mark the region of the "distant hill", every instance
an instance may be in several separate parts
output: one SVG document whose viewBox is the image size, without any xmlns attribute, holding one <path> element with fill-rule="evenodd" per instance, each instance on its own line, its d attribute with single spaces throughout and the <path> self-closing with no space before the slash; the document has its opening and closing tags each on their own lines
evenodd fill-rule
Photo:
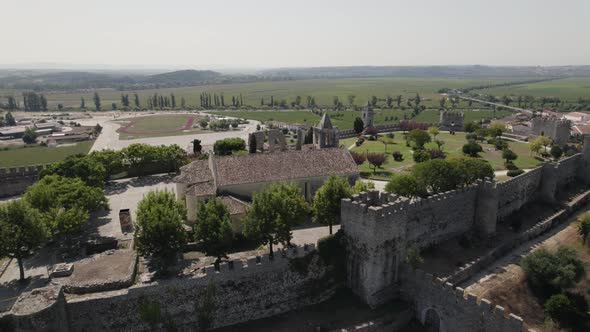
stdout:
<svg viewBox="0 0 590 332">
<path fill-rule="evenodd" d="M 201 83 L 204 81 L 208 81 L 215 80 L 221 77 L 221 74 L 217 72 L 208 70 L 179 70 L 181 71 L 176 71 L 154 75 L 150 76 L 145 79 L 146 82 L 155 83 L 177 83 L 184 84 Z"/>
<path fill-rule="evenodd" d="M 373 77 L 425 77 L 470 78 L 534 78 L 572 76 L 590 76 L 590 66 L 567 66 L 545 67 L 523 66 L 491 66 L 472 65 L 468 66 L 362 66 L 338 67 L 281 68 L 273 69 L 260 72 L 261 76 L 269 78 L 296 79 L 323 78 L 350 78 Z"/>
</svg>

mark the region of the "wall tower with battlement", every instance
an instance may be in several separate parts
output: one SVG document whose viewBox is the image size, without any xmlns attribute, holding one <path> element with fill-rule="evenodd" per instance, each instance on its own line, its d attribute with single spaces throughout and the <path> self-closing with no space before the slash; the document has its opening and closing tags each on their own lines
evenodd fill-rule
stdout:
<svg viewBox="0 0 590 332">
<path fill-rule="evenodd" d="M 571 126 L 571 122 L 568 120 L 564 120 L 552 118 L 536 117 L 532 119 L 532 131 L 533 135 L 538 136 L 546 136 L 552 138 L 554 143 L 560 145 L 565 145 L 570 137 Z"/>
</svg>

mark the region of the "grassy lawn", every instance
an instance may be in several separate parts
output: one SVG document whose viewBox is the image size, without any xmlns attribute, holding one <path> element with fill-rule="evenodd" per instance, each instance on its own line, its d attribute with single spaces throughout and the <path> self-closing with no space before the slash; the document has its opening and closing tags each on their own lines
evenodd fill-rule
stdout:
<svg viewBox="0 0 590 332">
<path fill-rule="evenodd" d="M 37 146 L 13 148 L 6 150 L 0 151 L 0 167 L 16 167 L 50 163 L 62 160 L 68 156 L 82 153 L 83 154 L 87 154 L 95 141 L 85 141 L 83 142 L 75 143 L 75 145 L 70 145 L 52 148 L 48 147 Z"/>
<path fill-rule="evenodd" d="M 374 174 L 372 169 L 367 161 L 359 167 L 361 174 L 377 179 L 387 179 L 394 173 L 403 171 L 414 165 L 412 148 L 406 145 L 401 132 L 395 132 L 395 144 L 391 144 L 387 145 L 387 159 L 384 165 Z M 447 133 L 442 133 L 437 136 L 437 139 L 444 141 L 443 150 L 449 157 L 458 157 L 463 156 L 462 149 L 463 145 L 466 144 L 465 134 L 461 133 L 455 135 L 451 135 Z M 529 147 L 527 143 L 517 142 L 508 142 L 509 146 L 519 157 L 514 163 L 521 168 L 533 168 L 541 162 L 531 156 Z M 501 151 L 496 151 L 492 145 L 483 143 L 484 152 L 480 153 L 480 157 L 489 161 L 495 170 L 505 170 L 504 161 L 501 157 Z M 365 141 L 361 146 L 352 148 L 353 152 L 374 152 L 385 153 L 385 148 L 384 144 L 378 141 Z M 394 161 L 391 155 L 392 151 L 398 151 L 402 153 L 404 157 L 403 161 Z M 348 148 L 356 142 L 356 138 L 349 138 L 339 141 Z M 427 143 L 426 149 L 436 149 L 437 147 L 435 143 Z"/>
<path fill-rule="evenodd" d="M 200 117 L 192 115 L 154 115 L 121 120 L 116 122 L 120 123 L 121 127 L 117 131 L 119 134 L 119 139 L 158 137 L 193 134 L 203 132 L 203 130 L 196 128 L 192 128 L 192 125 L 197 125 Z"/>
</svg>

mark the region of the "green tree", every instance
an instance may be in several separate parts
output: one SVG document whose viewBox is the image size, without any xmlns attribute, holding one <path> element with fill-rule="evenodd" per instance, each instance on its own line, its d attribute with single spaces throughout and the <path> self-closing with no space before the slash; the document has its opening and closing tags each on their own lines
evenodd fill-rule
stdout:
<svg viewBox="0 0 590 332">
<path fill-rule="evenodd" d="M 398 195 L 411 198 L 416 197 L 425 197 L 427 194 L 426 189 L 423 183 L 415 176 L 411 174 L 399 174 L 391 179 L 385 186 L 385 191 L 397 194 Z"/>
<path fill-rule="evenodd" d="M 137 93 L 134 93 L 134 103 L 136 108 L 139 108 L 140 106 L 140 102 L 139 97 Z"/>
<path fill-rule="evenodd" d="M 424 148 L 425 144 L 430 142 L 431 138 L 429 134 L 425 131 L 420 129 L 414 129 L 409 132 L 407 137 L 409 142 L 413 142 L 415 148 L 419 150 Z"/>
<path fill-rule="evenodd" d="M 28 127 L 25 130 L 25 131 L 22 138 L 24 143 L 28 144 L 32 144 L 36 142 L 37 134 L 34 128 Z"/>
<path fill-rule="evenodd" d="M 510 163 L 518 158 L 518 155 L 510 149 L 507 148 L 502 151 L 502 158 L 505 159 L 506 163 Z"/>
<path fill-rule="evenodd" d="M 474 141 L 469 141 L 468 143 L 463 146 L 462 151 L 465 155 L 467 155 L 471 157 L 477 157 L 479 153 L 483 151 L 483 147 Z"/>
<path fill-rule="evenodd" d="M 590 233 L 590 215 L 586 215 L 580 219 L 578 225 L 578 233 L 582 236 L 583 244 L 585 244 L 587 238 Z"/>
<path fill-rule="evenodd" d="M 430 135 L 431 135 L 433 140 L 436 140 L 437 134 L 438 136 L 440 132 L 438 128 L 433 126 L 432 126 L 427 129 L 427 130 Z"/>
<path fill-rule="evenodd" d="M 471 121 L 473 122 L 468 122 L 464 124 L 464 131 L 469 133 L 474 132 L 482 127 L 480 125 L 478 122 Z"/>
<path fill-rule="evenodd" d="M 218 265 L 222 258 L 226 258 L 228 253 L 232 246 L 233 232 L 231 227 L 230 216 L 226 207 L 221 200 L 214 198 L 205 203 L 200 203 L 197 209 L 195 226 L 193 226 L 195 237 L 201 244 L 206 254 L 217 258 L 215 264 Z"/>
<path fill-rule="evenodd" d="M 104 150 L 96 151 L 90 153 L 87 157 L 95 162 L 100 164 L 105 168 L 106 176 L 115 174 L 122 171 L 123 167 L 123 157 L 121 152 L 109 149 Z"/>
<path fill-rule="evenodd" d="M 333 225 L 339 223 L 340 219 L 340 212 L 341 200 L 344 198 L 349 198 L 351 195 L 351 188 L 346 179 L 336 176 L 331 176 L 326 179 L 321 187 L 316 192 L 313 201 L 312 211 L 313 213 L 313 221 L 316 222 L 329 225 L 329 234 L 332 234 Z"/>
<path fill-rule="evenodd" d="M 387 137 L 380 137 L 379 140 L 384 146 L 385 150 L 384 149 L 384 153 L 387 153 L 387 145 L 391 144 L 395 144 L 395 143 L 394 139 Z"/>
<path fill-rule="evenodd" d="M 493 137 L 498 137 L 502 135 L 502 133 L 506 131 L 506 125 L 503 123 L 499 121 L 493 121 L 488 127 L 489 132 L 490 132 Z"/>
<path fill-rule="evenodd" d="M 411 266 L 413 270 L 416 270 L 419 266 L 419 265 L 423 263 L 423 258 L 421 257 L 419 249 L 418 249 L 414 247 L 411 247 L 407 249 L 406 262 Z"/>
<path fill-rule="evenodd" d="M 291 237 L 291 227 L 302 222 L 309 211 L 309 206 L 301 194 L 300 189 L 293 184 L 276 183 L 270 185 L 267 189 L 254 193 L 251 206 L 248 210 L 244 225 L 244 234 L 248 237 L 256 240 L 265 245 L 269 245 L 269 252 L 272 257 L 273 254 L 273 245 L 280 242 L 288 245 Z"/>
<path fill-rule="evenodd" d="M 362 133 L 362 132 L 364 128 L 364 124 L 361 118 L 360 117 L 356 117 L 353 126 L 354 130 L 357 135 Z"/>
<path fill-rule="evenodd" d="M 11 112 L 7 112 L 5 116 L 5 122 L 6 126 L 14 126 L 16 125 L 16 121 L 14 117 Z"/>
<path fill-rule="evenodd" d="M 93 97 L 93 101 L 95 105 L 95 109 L 96 111 L 100 111 L 101 109 L 101 102 L 100 97 L 98 93 L 99 92 L 95 92 Z"/>
<path fill-rule="evenodd" d="M 578 258 L 574 249 L 567 247 L 559 247 L 556 252 L 551 252 L 544 249 L 539 249 L 528 255 L 521 261 L 521 265 L 526 274 L 528 281 L 533 288 L 543 293 L 555 294 L 574 286 L 576 281 L 581 277 L 584 272 L 584 267 L 582 261 Z"/>
<path fill-rule="evenodd" d="M 174 193 L 167 191 L 151 191 L 138 203 L 137 212 L 135 236 L 138 251 L 143 255 L 149 255 L 155 258 L 157 265 L 161 271 L 166 271 L 167 268 L 174 259 L 177 253 L 181 251 L 186 241 L 186 236 L 183 226 L 183 222 L 186 218 L 186 211 L 181 202 L 176 201 Z"/>
<path fill-rule="evenodd" d="M 82 226 L 86 223 L 89 217 L 89 214 L 87 210 L 79 206 L 74 206 L 67 209 L 63 207 L 53 207 L 47 212 L 42 215 L 42 218 L 51 231 L 53 235 L 60 235 L 65 238 L 68 245 L 72 246 L 70 241 L 72 236 L 78 233 L 82 230 Z"/>
<path fill-rule="evenodd" d="M 20 277 L 21 283 L 25 280 L 23 260 L 33 255 L 44 244 L 48 237 L 48 233 L 46 228 L 42 221 L 39 213 L 34 209 L 24 200 L 14 200 L 0 207 L 0 256 L 4 256 L 16 259 L 19 267 Z"/>
<path fill-rule="evenodd" d="M 547 148 L 551 143 L 551 138 L 550 138 L 546 136 L 539 136 L 530 141 L 530 147 L 531 151 L 537 153 L 537 155 L 540 151 L 541 147 L 544 147 L 545 153 L 547 152 Z"/>
<path fill-rule="evenodd" d="M 375 183 L 372 181 L 364 181 L 361 179 L 357 179 L 351 189 L 351 193 L 354 194 L 358 194 L 361 192 L 365 192 L 371 189 L 375 189 Z"/>
<path fill-rule="evenodd" d="M 107 172 L 104 166 L 95 159 L 82 155 L 75 155 L 73 156 L 69 156 L 65 159 L 59 162 L 54 163 L 48 168 L 42 171 L 40 175 L 41 178 L 50 175 L 58 175 L 73 178 L 79 178 L 87 184 L 96 187 L 102 187 L 108 178 Z"/>
<path fill-rule="evenodd" d="M 553 145 L 550 150 L 550 154 L 552 155 L 555 160 L 557 160 L 563 155 L 563 151 L 560 146 L 556 145 Z"/>
<path fill-rule="evenodd" d="M 85 109 L 85 101 L 83 97 L 81 97 L 80 106 L 81 109 Z"/>
</svg>

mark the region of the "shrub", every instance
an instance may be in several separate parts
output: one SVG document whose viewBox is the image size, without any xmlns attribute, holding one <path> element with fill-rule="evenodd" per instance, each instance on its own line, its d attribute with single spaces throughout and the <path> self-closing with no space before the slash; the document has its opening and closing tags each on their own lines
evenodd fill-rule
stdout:
<svg viewBox="0 0 590 332">
<path fill-rule="evenodd" d="M 504 148 L 502 154 L 502 158 L 506 160 L 506 163 L 509 163 L 518 158 L 518 155 L 514 152 L 511 150 L 507 148 Z"/>
<path fill-rule="evenodd" d="M 370 135 L 368 138 L 369 141 L 375 141 L 377 140 L 377 136 L 375 135 Z"/>
<path fill-rule="evenodd" d="M 442 151 L 437 149 L 432 149 L 427 151 L 430 157 L 430 159 L 442 159 L 446 158 L 446 154 Z"/>
<path fill-rule="evenodd" d="M 365 140 L 365 138 L 361 136 L 362 137 L 359 137 L 355 143 L 355 144 L 357 147 L 363 144 Z"/>
<path fill-rule="evenodd" d="M 509 163 L 505 163 L 505 166 L 507 170 L 518 170 L 519 168 L 511 162 L 507 162 Z"/>
<path fill-rule="evenodd" d="M 588 303 L 583 295 L 574 293 L 565 293 L 567 294 L 559 293 L 551 296 L 544 304 L 544 311 L 546 315 L 559 322 L 563 326 L 568 326 L 582 328 L 586 328 L 589 326 L 584 326 L 588 320 Z M 574 329 L 574 331 L 581 330 L 588 330 L 586 329 Z"/>
<path fill-rule="evenodd" d="M 476 133 L 470 132 L 467 134 L 466 135 L 466 139 L 469 141 L 473 140 L 477 140 L 478 137 Z"/>
<path fill-rule="evenodd" d="M 560 247 L 557 251 L 552 252 L 542 249 L 536 251 L 530 254 L 523 259 L 521 265 L 526 274 L 528 281 L 533 289 L 545 294 L 551 294 L 558 293 L 573 286 L 577 280 L 581 277 L 584 272 L 583 264 L 578 258 L 574 249 L 567 247 Z"/>
<path fill-rule="evenodd" d="M 557 145 L 553 145 L 550 150 L 550 154 L 554 157 L 553 158 L 557 160 L 558 159 L 563 155 L 563 150 Z"/>
<path fill-rule="evenodd" d="M 394 160 L 399 162 L 403 161 L 404 157 L 403 159 L 403 154 L 399 151 L 394 151 L 392 154 Z"/>
<path fill-rule="evenodd" d="M 517 169 L 508 170 L 507 175 L 507 176 L 511 177 L 515 177 L 524 173 L 525 173 L 525 171 L 517 168 Z"/>
<path fill-rule="evenodd" d="M 470 156 L 471 157 L 477 157 L 479 153 L 483 151 L 482 147 L 478 144 L 473 141 L 470 141 L 470 142 L 464 145 L 462 149 L 463 153 Z"/>
<path fill-rule="evenodd" d="M 240 138 L 228 138 L 220 140 L 215 142 L 214 147 L 215 154 L 222 155 L 230 155 L 234 151 L 244 150 L 246 145 L 244 140 Z"/>
<path fill-rule="evenodd" d="M 430 154 L 427 152 L 423 150 L 418 150 L 414 152 L 413 157 L 414 161 L 417 163 L 425 162 L 426 161 L 430 160 Z"/>
<path fill-rule="evenodd" d="M 350 152 L 351 155 L 356 164 L 359 165 L 363 164 L 367 159 L 366 155 L 363 153 Z"/>
</svg>

